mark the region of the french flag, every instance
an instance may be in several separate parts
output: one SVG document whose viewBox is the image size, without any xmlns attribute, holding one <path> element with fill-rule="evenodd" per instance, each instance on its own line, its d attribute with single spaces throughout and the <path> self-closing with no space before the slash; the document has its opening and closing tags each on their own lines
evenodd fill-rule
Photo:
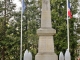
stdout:
<svg viewBox="0 0 80 60">
<path fill-rule="evenodd" d="M 71 19 L 72 18 L 72 14 L 70 8 L 70 2 L 68 2 L 68 15 Z"/>
</svg>

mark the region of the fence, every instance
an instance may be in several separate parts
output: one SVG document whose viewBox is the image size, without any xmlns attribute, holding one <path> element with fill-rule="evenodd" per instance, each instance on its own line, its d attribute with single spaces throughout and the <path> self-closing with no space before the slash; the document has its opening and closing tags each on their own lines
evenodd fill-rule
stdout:
<svg viewBox="0 0 80 60">
<path fill-rule="evenodd" d="M 30 53 L 27 49 L 24 53 L 24 60 L 32 60 L 32 56 L 31 51 Z"/>
<path fill-rule="evenodd" d="M 61 51 L 59 55 L 59 60 L 71 60 L 71 56 L 69 50 L 66 50 L 65 55 L 65 57 Z"/>
<path fill-rule="evenodd" d="M 61 51 L 59 55 L 59 60 L 71 60 L 71 58 L 69 50 L 66 50 L 65 57 Z M 32 60 L 32 56 L 31 51 L 30 53 L 27 49 L 24 54 L 24 60 Z"/>
</svg>

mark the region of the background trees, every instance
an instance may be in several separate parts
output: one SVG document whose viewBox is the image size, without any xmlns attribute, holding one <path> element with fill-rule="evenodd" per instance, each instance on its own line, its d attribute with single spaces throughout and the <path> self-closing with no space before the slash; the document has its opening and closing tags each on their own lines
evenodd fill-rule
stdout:
<svg viewBox="0 0 80 60">
<path fill-rule="evenodd" d="M 5 0 L 5 1 L 3 1 L 2 3 L 0 3 L 0 5 L 1 7 L 0 7 L 0 13 L 1 15 L 0 15 L 0 58 L 1 60 L 5 60 L 6 59 L 7 60 L 8 59 L 9 60 L 10 57 L 8 56 L 10 52 L 9 52 L 9 49 L 10 47 L 9 46 L 12 45 L 10 44 L 10 39 L 7 36 L 9 35 L 7 34 L 6 30 L 7 31 L 7 24 L 8 24 L 9 19 L 12 16 L 12 13 L 13 11 L 12 10 L 14 9 L 14 6 L 10 0 L 7 0 L 7 1 Z M 9 47 L 9 48 L 8 47 Z M 8 57 L 8 58 L 7 57 Z"/>
<path fill-rule="evenodd" d="M 19 60 L 20 56 L 19 57 L 20 53 L 20 32 L 21 34 L 20 30 L 21 32 L 20 28 L 21 28 L 20 24 L 21 16 L 21 12 L 19 11 L 20 12 L 15 12 L 14 9 L 15 5 L 11 2 L 7 0 L 5 1 L 7 2 L 2 2 L 7 4 L 6 9 L 2 7 L 6 6 L 4 5 L 6 4 L 0 4 L 1 8 L 0 7 L 0 12 L 7 10 L 3 16 L 4 17 L 0 17 L 0 59 L 7 60 Z M 37 52 L 38 36 L 36 33 L 36 30 L 40 27 L 41 13 L 41 0 L 29 0 L 31 1 L 25 0 L 26 8 L 23 15 L 23 54 L 26 49 L 28 49 L 31 53 L 32 51 L 33 59 L 33 60 L 36 58 L 34 57 Z M 67 26 L 66 21 L 66 1 L 64 0 L 50 0 L 51 2 L 51 10 L 52 26 L 55 30 L 56 28 L 56 35 L 54 36 L 55 48 L 57 54 L 59 54 L 60 51 L 63 51 L 65 53 L 66 48 L 67 50 L 67 28 L 66 24 Z M 71 55 L 73 59 L 71 60 L 74 60 L 75 53 L 74 53 L 76 46 L 77 43 L 76 42 L 77 39 L 75 34 L 73 33 L 74 31 L 74 22 L 77 20 L 73 17 L 72 19 L 69 19 L 70 31 L 70 49 Z M 76 1 L 71 0 L 71 10 L 74 15 L 76 12 L 76 5 L 77 5 Z M 5 25 L 4 23 L 5 21 Z M 5 31 L 5 35 L 4 33 Z M 7 8 L 8 7 L 10 8 Z"/>
<path fill-rule="evenodd" d="M 51 0 L 51 11 L 52 15 L 50 16 L 52 16 L 52 20 L 53 28 L 57 30 L 55 31 L 57 31 L 55 37 L 54 38 L 55 42 L 54 40 L 55 44 L 55 49 L 57 54 L 59 54 L 60 50 L 61 51 L 65 52 L 67 48 L 67 24 L 66 17 L 67 13 L 66 15 L 67 12 L 66 9 L 67 11 L 66 6 L 66 0 L 53 0 L 55 1 Z M 69 26 L 70 34 L 70 50 L 72 58 L 72 60 L 74 60 L 75 56 L 75 52 L 74 54 L 75 50 L 76 46 L 77 46 L 77 44 L 76 40 L 77 42 L 76 35 L 72 32 L 74 32 L 74 22 L 77 20 L 73 17 L 72 19 L 69 19 L 69 24 L 70 28 Z M 71 1 L 71 9 L 73 16 L 75 14 L 77 10 L 76 9 L 76 5 L 74 5 L 78 2 L 74 1 Z M 75 9 L 74 10 L 74 8 L 75 8 Z M 55 12 L 55 13 L 54 14 L 54 12 Z"/>
<path fill-rule="evenodd" d="M 36 31 L 40 26 L 40 11 L 41 13 L 40 8 L 40 7 L 39 3 L 40 5 L 39 1 L 33 0 L 29 1 L 25 0 L 26 4 L 26 9 L 24 13 L 23 20 L 23 54 L 26 49 L 27 49 L 32 52 L 33 58 L 33 60 L 34 60 L 35 56 L 36 52 L 37 54 L 37 49 L 38 37 L 36 33 Z"/>
</svg>

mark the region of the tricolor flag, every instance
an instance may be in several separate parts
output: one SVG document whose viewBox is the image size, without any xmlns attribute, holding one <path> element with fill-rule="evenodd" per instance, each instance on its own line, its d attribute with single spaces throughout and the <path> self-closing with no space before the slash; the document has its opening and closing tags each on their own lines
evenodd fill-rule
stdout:
<svg viewBox="0 0 80 60">
<path fill-rule="evenodd" d="M 26 7 L 26 6 L 24 2 L 24 0 L 22 0 L 22 15 L 24 11 Z"/>
<path fill-rule="evenodd" d="M 71 19 L 72 18 L 72 14 L 70 8 L 70 2 L 68 2 L 68 15 Z"/>
</svg>

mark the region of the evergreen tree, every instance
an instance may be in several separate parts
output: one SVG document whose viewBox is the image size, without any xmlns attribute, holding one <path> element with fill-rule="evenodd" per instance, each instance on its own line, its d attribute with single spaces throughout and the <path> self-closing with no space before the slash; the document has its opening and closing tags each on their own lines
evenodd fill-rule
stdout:
<svg viewBox="0 0 80 60">
<path fill-rule="evenodd" d="M 9 44 L 10 46 L 9 42 L 10 40 L 7 36 L 7 32 L 6 34 L 7 28 L 8 20 L 11 16 L 13 11 L 11 10 L 15 7 L 12 6 L 14 6 L 10 0 L 5 1 L 7 0 L 3 1 L 0 5 L 1 6 L 0 11 L 1 14 L 0 19 L 0 59 L 2 60 L 6 60 L 4 59 L 9 60 L 10 56 L 9 58 L 8 56 L 9 51 L 8 46 L 10 49 Z"/>
<path fill-rule="evenodd" d="M 27 49 L 31 52 L 33 56 L 33 60 L 35 59 L 35 54 L 37 53 L 37 49 L 38 37 L 36 33 L 36 31 L 40 26 L 40 17 L 41 13 L 40 15 L 41 10 L 40 9 L 40 2 L 35 0 L 30 0 L 32 1 L 25 0 L 26 4 L 26 11 L 24 12 L 23 19 L 23 54 L 26 49 Z"/>
<path fill-rule="evenodd" d="M 17 12 L 15 12 L 13 11 L 15 6 L 16 5 L 12 4 L 13 3 L 9 1 L 11 0 L 6 0 L 6 2 L 5 2 L 7 6 L 5 7 L 7 8 L 3 8 L 4 6 L 4 4 L 0 4 L 0 12 L 3 12 L 1 11 L 5 11 L 5 12 L 5 16 L 4 14 L 3 17 L 0 17 L 0 59 L 7 60 L 19 60 L 20 56 L 20 37 L 21 31 L 20 33 L 21 29 L 21 11 Z M 35 60 L 35 57 L 34 57 L 37 52 L 38 36 L 36 33 L 36 31 L 40 26 L 41 10 L 41 0 L 29 0 L 31 1 L 25 0 L 26 8 L 23 15 L 23 26 L 22 24 L 23 28 L 22 27 L 23 31 L 23 46 L 22 44 L 23 48 L 23 53 L 24 55 L 24 51 L 27 49 L 31 52 L 33 56 L 33 60 Z M 60 51 L 63 51 L 65 53 L 66 48 L 67 50 L 67 29 L 66 14 L 67 16 L 66 12 L 67 8 L 66 10 L 66 1 L 64 0 L 50 0 L 51 2 L 51 12 L 52 22 L 52 26 L 55 30 L 56 28 L 56 35 L 54 36 L 55 48 L 57 54 L 59 54 Z M 74 26 L 75 18 L 71 18 L 73 19 L 69 19 L 69 23 L 70 27 L 69 26 L 70 32 L 70 49 L 71 55 L 73 59 L 71 60 L 74 60 L 75 56 L 75 53 L 74 53 L 76 46 L 77 42 L 76 44 L 76 35 L 72 32 L 74 32 Z M 76 12 L 76 1 L 71 0 L 71 5 L 72 3 L 71 10 L 74 15 Z M 9 11 L 7 13 L 5 10 Z M 13 17 L 13 19 L 10 18 Z M 4 24 L 5 23 L 7 24 Z"/>
<path fill-rule="evenodd" d="M 67 9 L 66 4 L 66 0 L 51 0 L 51 6 L 52 20 L 53 28 L 56 29 L 56 35 L 54 36 L 54 40 L 56 41 L 54 41 L 56 53 L 59 55 L 60 51 L 63 51 L 64 54 L 68 46 L 66 45 L 68 45 L 67 42 L 67 19 L 66 21 L 67 15 L 66 17 L 67 13 L 67 11 L 66 11 Z M 76 19 L 74 17 L 71 19 L 69 19 L 69 26 L 70 34 L 69 32 L 70 36 L 70 39 L 69 37 L 70 41 L 70 49 L 72 60 L 75 60 L 75 49 L 77 45 L 77 41 L 76 36 L 73 32 L 74 32 L 74 23 Z M 75 1 L 72 2 L 71 0 L 71 4 L 72 4 L 71 8 L 72 14 L 75 14 L 76 12 L 76 6 L 73 5 L 75 4 L 77 2 Z M 74 8 L 75 8 L 75 9 L 74 10 Z M 74 3 L 74 4 L 73 4 L 73 3 Z"/>
</svg>

